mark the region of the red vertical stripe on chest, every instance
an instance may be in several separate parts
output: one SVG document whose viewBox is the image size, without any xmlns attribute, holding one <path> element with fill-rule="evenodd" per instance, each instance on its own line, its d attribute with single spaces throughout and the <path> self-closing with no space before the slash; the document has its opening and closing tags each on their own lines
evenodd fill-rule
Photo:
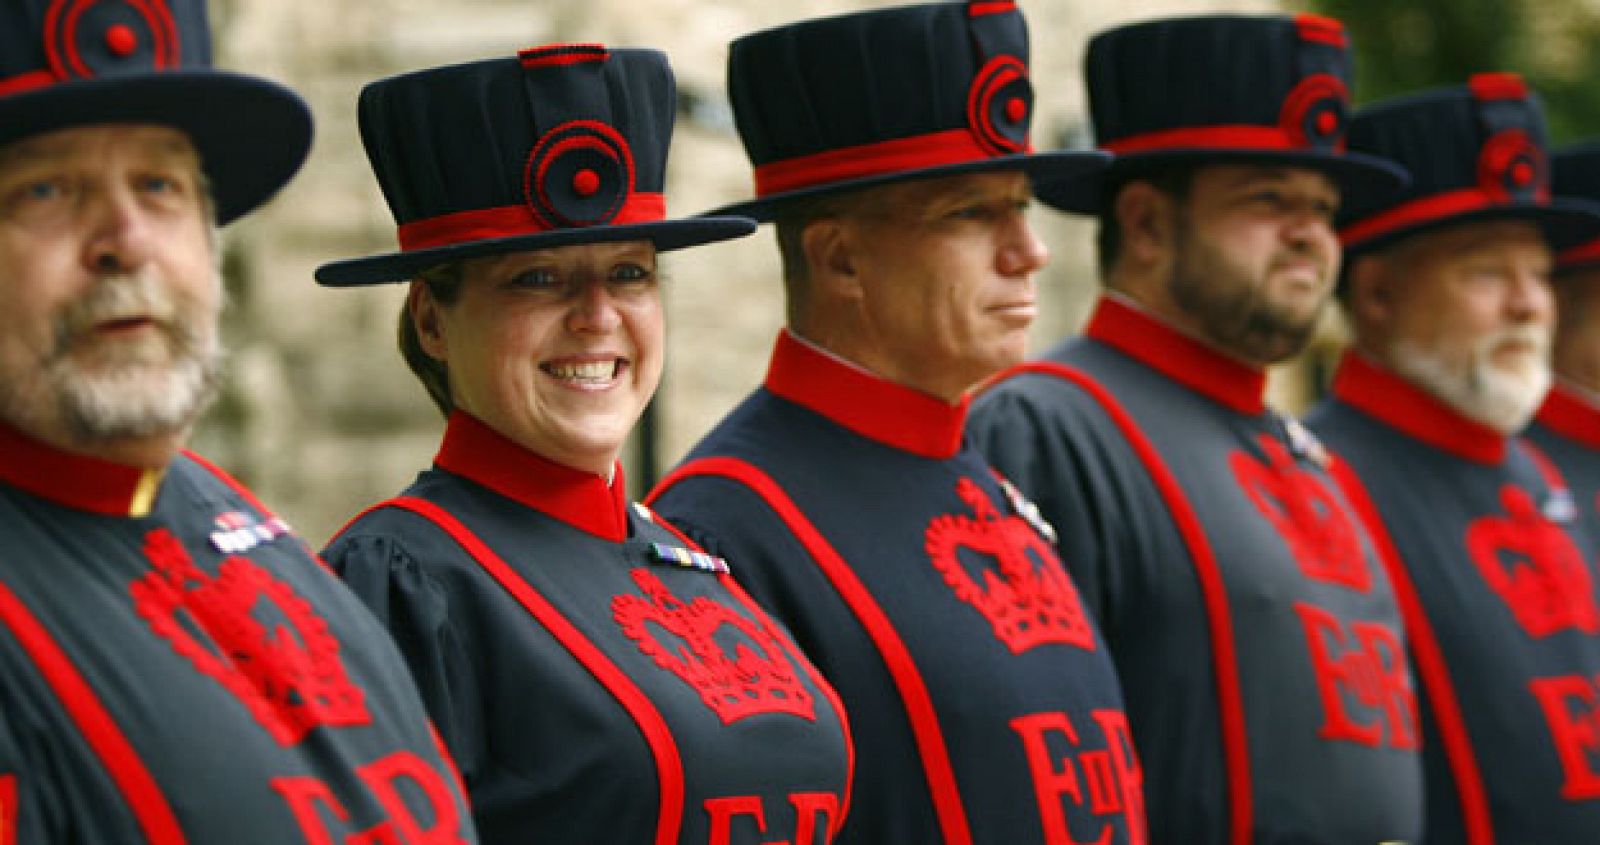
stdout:
<svg viewBox="0 0 1600 845">
<path fill-rule="evenodd" d="M 16 776 L 9 774 L 0 777 L 0 845 L 16 845 L 19 807 L 18 806 Z"/>
<path fill-rule="evenodd" d="M 823 694 L 833 709 L 845 741 L 847 758 L 846 788 L 842 797 L 842 810 L 836 814 L 835 824 L 830 832 L 830 839 L 836 836 L 848 816 L 855 772 L 855 749 L 847 712 L 836 690 L 783 630 L 774 623 L 773 619 L 742 587 L 729 573 L 722 573 L 717 576 L 721 584 L 785 647 L 796 664 L 803 667 L 814 684 Z M 702 551 L 701 547 L 676 527 L 656 515 L 650 521 L 669 533 L 690 549 Z"/>
<path fill-rule="evenodd" d="M 1053 376 L 1078 386 L 1099 403 L 1127 440 L 1163 498 L 1190 553 L 1209 621 L 1209 633 L 1220 718 L 1225 771 L 1229 779 L 1228 801 L 1230 817 L 1229 842 L 1235 845 L 1249 845 L 1253 840 L 1253 785 L 1231 610 L 1222 574 L 1209 540 L 1182 487 L 1133 418 L 1107 390 L 1088 374 L 1064 365 L 1043 361 L 1026 363 L 1006 372 L 1001 378 L 1029 372 Z"/>
<path fill-rule="evenodd" d="M 1430 705 L 1458 794 L 1468 845 L 1494 845 L 1493 827 L 1485 788 L 1458 699 L 1440 645 L 1423 608 L 1419 594 L 1380 515 L 1361 481 L 1345 461 L 1335 459 L 1328 470 L 1343 490 L 1346 498 L 1365 524 L 1388 574 L 1401 611 L 1417 671 L 1429 695 Z"/>
<path fill-rule="evenodd" d="M 656 839 L 657 845 L 677 843 L 682 820 L 685 786 L 681 758 L 671 731 L 660 713 L 639 688 L 565 617 L 468 528 L 451 514 L 429 501 L 411 497 L 398 497 L 385 505 L 411 511 L 432 522 L 448 534 L 535 619 L 542 625 L 619 701 L 636 723 L 651 750 L 656 766 L 661 793 Z"/>
<path fill-rule="evenodd" d="M 17 596 L 0 583 L 0 621 L 17 640 L 50 687 L 126 801 L 147 841 L 175 845 L 186 840 L 172 810 L 158 785 L 134 749 L 88 683 L 47 630 Z M 8 806 L 14 812 L 14 799 Z"/>
<path fill-rule="evenodd" d="M 696 460 L 679 468 L 662 481 L 650 500 L 680 481 L 697 476 L 721 477 L 736 481 L 758 495 L 775 512 L 805 548 L 867 632 L 883 660 L 900 695 L 914 735 L 941 830 L 947 845 L 971 845 L 972 836 L 941 728 L 929 692 L 903 640 L 888 617 L 849 565 L 772 478 L 748 462 L 731 458 L 717 457 Z"/>
</svg>

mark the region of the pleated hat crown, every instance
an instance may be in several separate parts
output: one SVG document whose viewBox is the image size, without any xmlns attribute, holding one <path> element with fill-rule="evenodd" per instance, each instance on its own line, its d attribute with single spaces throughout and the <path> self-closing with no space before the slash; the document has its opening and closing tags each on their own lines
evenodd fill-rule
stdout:
<svg viewBox="0 0 1600 845">
<path fill-rule="evenodd" d="M 1551 157 L 1551 190 L 1554 195 L 1590 202 L 1600 201 L 1600 143 L 1591 141 L 1560 150 Z M 1566 248 L 1558 256 L 1558 271 L 1586 270 L 1600 267 L 1600 236 Z"/>
<path fill-rule="evenodd" d="M 667 221 L 663 185 L 675 114 L 675 82 L 665 56 L 656 50 L 608 48 L 597 44 L 563 44 L 531 48 L 513 56 L 419 71 L 373 82 L 360 93 L 357 115 L 366 152 L 397 226 L 400 252 L 330 263 L 317 270 L 318 282 L 336 286 L 402 281 L 433 265 L 467 258 L 593 242 L 647 239 L 664 251 L 747 234 L 755 227 L 750 220 L 722 218 Z"/>
<path fill-rule="evenodd" d="M 754 171 L 755 199 L 721 209 L 769 220 L 782 202 L 909 179 L 1006 169 L 1062 179 L 1070 187 L 1074 177 L 1101 169 L 1107 157 L 1091 152 L 1033 154 L 1030 135 L 1035 99 L 1028 69 L 1028 33 L 1021 11 L 1012 0 L 975 0 L 888 8 L 799 22 L 740 37 L 731 44 L 727 84 L 737 127 Z"/>
<path fill-rule="evenodd" d="M 1346 196 L 1382 195 L 1404 183 L 1405 174 L 1390 162 L 1344 152 L 1350 104 L 1351 57 L 1344 25 L 1328 17 L 1215 15 L 1157 19 L 1114 28 L 1092 37 L 1085 55 L 1085 77 L 1096 145 L 1117 155 L 1100 192 L 1090 196 L 1066 195 L 1041 185 L 1040 199 L 1063 210 L 1094 214 L 1125 181 L 1174 165 L 1232 162 L 1264 162 L 1317 169 L 1335 179 Z"/>
<path fill-rule="evenodd" d="M 1376 103 L 1357 112 L 1350 125 L 1350 148 L 1391 159 L 1408 168 L 1414 180 L 1406 189 L 1379 203 L 1365 206 L 1347 204 L 1338 224 L 1347 257 L 1380 249 L 1406 237 L 1450 225 L 1485 220 L 1521 218 L 1539 225 L 1555 250 L 1565 249 L 1600 233 L 1600 205 L 1552 197 L 1545 125 L 1541 104 L 1518 75 L 1507 73 L 1486 73 L 1473 76 L 1467 84 L 1437 88 Z"/>
<path fill-rule="evenodd" d="M 9 0 L 0 7 L 0 144 L 47 132 L 100 124 L 155 124 L 185 131 L 198 151 L 212 187 L 219 222 L 226 223 L 263 203 L 296 173 L 310 148 L 313 121 L 303 101 L 285 87 L 264 79 L 214 69 L 205 0 Z"/>
</svg>

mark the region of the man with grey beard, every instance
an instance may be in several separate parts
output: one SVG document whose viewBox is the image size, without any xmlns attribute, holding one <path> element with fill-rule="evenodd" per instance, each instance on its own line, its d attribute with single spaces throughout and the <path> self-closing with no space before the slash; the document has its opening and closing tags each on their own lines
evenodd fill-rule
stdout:
<svg viewBox="0 0 1600 845">
<path fill-rule="evenodd" d="M 291 531 L 239 484 L 183 446 L 216 387 L 221 356 L 217 324 L 223 301 L 215 229 L 265 202 L 299 169 L 311 142 L 311 116 L 298 95 L 268 80 L 212 70 L 203 0 L 147 2 L 18 0 L 0 10 L 0 557 L 0 842 L 475 842 L 464 794 L 432 732 L 403 661 L 383 630 Z"/>
<path fill-rule="evenodd" d="M 1407 636 L 1424 691 L 1423 728 L 1428 842 L 1593 844 L 1600 819 L 1600 611 L 1592 549 L 1563 474 L 1518 438 L 1551 384 L 1550 346 L 1555 309 L 1551 280 L 1554 252 L 1600 235 L 1600 207 L 1550 198 L 1543 123 L 1537 102 L 1514 74 L 1482 74 L 1463 84 L 1372 105 L 1352 118 L 1350 149 L 1393 158 L 1413 171 L 1411 188 L 1386 203 L 1355 209 L 1340 220 L 1348 264 L 1340 295 L 1355 338 L 1334 379 L 1331 397 L 1312 411 L 1307 422 L 1340 457 L 1334 472 L 1379 544 L 1406 618 Z"/>
<path fill-rule="evenodd" d="M 1303 348 L 1332 295 L 1341 257 L 1333 219 L 1338 207 L 1400 186 L 1398 167 L 1343 151 L 1349 65 L 1347 37 L 1338 21 L 1312 16 L 1219 15 L 1146 21 L 1100 33 L 1089 42 L 1085 73 L 1097 142 L 1117 155 L 1099 192 L 1075 199 L 1045 182 L 1036 191 L 1047 205 L 1099 216 L 1102 295 L 1084 332 L 1009 373 L 974 403 L 969 431 L 996 467 L 1014 481 L 1055 527 L 1063 559 L 1100 622 L 1123 683 L 1130 725 L 1143 762 L 1151 842 L 1193 845 L 1257 842 L 1368 843 L 1421 840 L 1421 768 L 1411 675 L 1405 660 L 1400 613 L 1370 540 L 1325 470 L 1325 457 L 1307 433 L 1265 404 L 1266 368 Z"/>
</svg>

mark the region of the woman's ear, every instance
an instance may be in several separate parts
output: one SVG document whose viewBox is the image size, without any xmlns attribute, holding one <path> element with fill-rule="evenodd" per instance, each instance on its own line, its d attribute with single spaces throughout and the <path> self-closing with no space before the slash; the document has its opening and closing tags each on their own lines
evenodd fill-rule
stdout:
<svg viewBox="0 0 1600 845">
<path fill-rule="evenodd" d="M 421 348 L 427 355 L 441 362 L 448 362 L 448 346 L 439 305 L 428 285 L 423 281 L 415 279 L 410 284 L 407 300 L 407 308 Z"/>
</svg>

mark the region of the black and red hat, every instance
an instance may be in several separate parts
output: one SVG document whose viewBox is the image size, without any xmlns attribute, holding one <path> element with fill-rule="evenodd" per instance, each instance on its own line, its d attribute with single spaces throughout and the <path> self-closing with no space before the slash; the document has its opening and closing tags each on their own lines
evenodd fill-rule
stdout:
<svg viewBox="0 0 1600 845">
<path fill-rule="evenodd" d="M 906 180 L 997 170 L 1014 170 L 1071 184 L 1105 167 L 1105 154 L 1081 151 L 1034 154 L 1028 137 L 1035 102 L 1028 72 L 1027 26 L 1014 0 L 974 0 L 889 8 L 798 22 L 741 37 L 731 44 L 728 74 L 730 97 L 737 128 L 754 169 L 755 199 L 717 209 L 769 221 L 786 202 Z"/>
<path fill-rule="evenodd" d="M 186 133 L 198 151 L 211 186 L 219 223 L 227 223 L 262 204 L 295 175 L 310 149 L 313 120 L 304 102 L 295 93 L 270 80 L 213 69 L 205 0 L 9 0 L 0 7 L 0 145 L 46 132 L 90 125 L 131 123 L 170 126 Z"/>
<path fill-rule="evenodd" d="M 1590 202 L 1600 201 L 1600 142 L 1590 141 L 1559 150 L 1551 156 L 1551 190 L 1555 196 L 1572 198 Z M 1557 257 L 1557 271 L 1587 270 L 1600 267 L 1600 231 L 1594 237 L 1577 244 L 1563 248 Z"/>
<path fill-rule="evenodd" d="M 1278 163 L 1323 171 L 1339 185 L 1346 200 L 1385 194 L 1405 184 L 1405 173 L 1392 163 L 1344 150 L 1350 104 L 1351 59 L 1344 25 L 1332 18 L 1305 14 L 1260 16 L 1214 15 L 1160 19 L 1121 26 L 1092 37 L 1085 57 L 1085 77 L 1096 145 L 1117 155 L 1097 191 L 1043 184 L 1036 188 L 1041 200 L 1064 211 L 1097 214 L 1123 183 L 1173 165 L 1242 162 Z"/>
<path fill-rule="evenodd" d="M 668 221 L 662 188 L 675 114 L 675 81 L 664 54 L 649 49 L 612 49 L 596 44 L 565 44 L 531 48 L 513 56 L 420 71 L 372 82 L 360 93 L 358 115 L 365 149 L 398 227 L 399 252 L 329 263 L 316 270 L 317 282 L 332 287 L 403 281 L 436 264 L 476 257 L 586 243 L 649 239 L 661 252 L 742 236 L 754 232 L 755 222 L 740 217 L 707 217 Z"/>
<path fill-rule="evenodd" d="M 1437 88 L 1376 103 L 1357 112 L 1350 123 L 1349 148 L 1396 161 L 1410 170 L 1414 181 L 1404 190 L 1381 202 L 1365 206 L 1347 204 L 1337 223 L 1347 258 L 1381 249 L 1403 238 L 1446 226 L 1483 220 L 1520 219 L 1538 224 L 1554 249 L 1560 250 L 1600 234 L 1600 207 L 1577 200 L 1551 198 L 1545 126 L 1541 106 L 1519 75 L 1508 73 L 1475 74 L 1467 84 Z"/>
</svg>

